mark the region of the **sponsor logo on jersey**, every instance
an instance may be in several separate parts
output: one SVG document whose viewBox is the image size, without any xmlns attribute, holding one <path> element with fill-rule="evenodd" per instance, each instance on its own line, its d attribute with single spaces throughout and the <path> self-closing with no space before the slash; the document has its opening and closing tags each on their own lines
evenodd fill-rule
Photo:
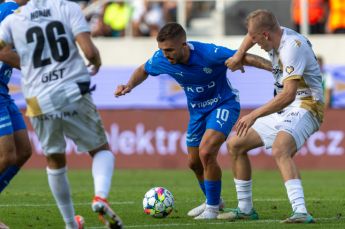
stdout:
<svg viewBox="0 0 345 229">
<path fill-rule="evenodd" d="M 216 86 L 216 83 L 213 81 L 211 81 L 208 85 L 204 86 L 200 86 L 196 87 L 190 86 L 185 87 L 184 90 L 187 92 L 198 93 L 202 93 L 209 89 L 210 89 Z"/>
<path fill-rule="evenodd" d="M 285 69 L 285 71 L 289 74 L 290 74 L 294 71 L 294 67 L 292 66 L 287 66 Z"/>
<path fill-rule="evenodd" d="M 213 71 L 211 68 L 205 67 L 204 66 L 203 71 L 207 74 L 211 74 Z"/>
<path fill-rule="evenodd" d="M 66 118 L 71 117 L 78 115 L 78 112 L 75 110 L 71 111 L 67 111 L 51 114 L 44 114 L 36 117 L 38 118 L 38 119 L 42 121 L 51 120 Z"/>
<path fill-rule="evenodd" d="M 212 98 L 208 100 L 196 103 L 190 103 L 191 107 L 194 108 L 204 108 L 208 106 L 211 106 L 218 103 L 221 99 L 221 97 L 219 93 L 218 96 L 214 98 Z"/>
</svg>

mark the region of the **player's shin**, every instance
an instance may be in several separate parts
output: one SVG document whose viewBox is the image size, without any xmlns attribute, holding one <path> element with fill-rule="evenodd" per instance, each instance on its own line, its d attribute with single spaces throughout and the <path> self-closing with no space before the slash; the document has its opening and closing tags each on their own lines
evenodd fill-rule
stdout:
<svg viewBox="0 0 345 229">
<path fill-rule="evenodd" d="M 110 151 L 106 150 L 103 150 L 96 153 L 93 158 L 92 167 L 92 173 L 94 181 L 95 195 L 96 196 L 106 199 L 108 196 L 110 190 L 112 177 L 114 168 L 115 161 L 115 157 L 114 156 Z"/>
<path fill-rule="evenodd" d="M 58 169 L 53 169 L 47 168 L 48 180 L 49 186 L 62 216 L 64 221 L 66 224 L 66 229 L 70 229 L 77 228 L 77 225 L 75 221 L 75 214 L 72 200 L 70 192 L 70 188 L 67 176 L 67 169 L 68 168 L 65 167 Z"/>
<path fill-rule="evenodd" d="M 253 208 L 252 195 L 252 180 L 247 180 L 249 181 L 243 180 L 234 179 L 235 186 L 236 188 L 238 203 L 238 207 L 241 211 L 242 212 L 247 214 L 250 213 Z"/>
</svg>

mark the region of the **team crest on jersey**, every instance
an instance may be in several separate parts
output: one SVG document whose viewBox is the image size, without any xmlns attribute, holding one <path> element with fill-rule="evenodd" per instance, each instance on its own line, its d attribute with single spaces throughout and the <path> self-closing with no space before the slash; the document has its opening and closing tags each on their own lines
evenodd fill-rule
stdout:
<svg viewBox="0 0 345 229">
<path fill-rule="evenodd" d="M 205 67 L 204 66 L 203 71 L 207 74 L 211 74 L 213 70 L 211 68 Z"/>
<path fill-rule="evenodd" d="M 294 71 L 294 67 L 292 66 L 287 66 L 285 69 L 285 71 L 289 74 L 290 74 Z"/>
<path fill-rule="evenodd" d="M 295 40 L 296 45 L 299 47 L 301 46 L 301 41 L 297 40 Z"/>
</svg>

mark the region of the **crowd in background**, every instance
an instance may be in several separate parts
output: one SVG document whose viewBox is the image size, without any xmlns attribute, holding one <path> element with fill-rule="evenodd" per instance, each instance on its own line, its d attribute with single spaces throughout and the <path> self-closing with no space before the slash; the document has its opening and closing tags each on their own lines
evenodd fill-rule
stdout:
<svg viewBox="0 0 345 229">
<path fill-rule="evenodd" d="M 345 0 L 308 0 L 308 8 L 309 30 L 310 34 L 337 33 L 345 33 Z M 301 0 L 292 0 L 292 5 L 291 9 L 292 19 L 295 26 L 295 31 L 300 31 L 301 23 L 302 22 L 301 15 Z"/>
<path fill-rule="evenodd" d="M 155 36 L 160 28 L 167 22 L 177 21 L 177 1 L 139 0 L 72 0 L 79 3 L 85 10 L 85 14 L 91 25 L 93 36 L 102 36 L 119 37 L 129 35 L 136 37 L 141 36 Z M 338 33 L 345 33 L 345 0 L 308 0 L 308 6 L 309 30 L 311 34 Z M 192 18 L 201 11 L 205 11 L 214 9 L 215 1 L 185 1 L 185 10 L 187 22 L 188 27 Z M 291 19 L 295 27 L 296 31 L 300 32 L 301 22 L 301 0 L 291 0 Z"/>
<path fill-rule="evenodd" d="M 120 37 L 124 36 L 128 33 L 135 37 L 144 36 L 155 36 L 161 27 L 168 22 L 177 22 L 177 1 L 153 1 L 143 0 L 119 1 L 83 0 L 74 0 L 79 3 L 84 10 L 87 19 L 90 23 L 92 36 Z M 186 11 L 187 27 L 192 16 L 193 2 L 189 1 L 186 4 Z M 195 5 L 204 5 L 208 2 L 201 2 Z"/>
</svg>

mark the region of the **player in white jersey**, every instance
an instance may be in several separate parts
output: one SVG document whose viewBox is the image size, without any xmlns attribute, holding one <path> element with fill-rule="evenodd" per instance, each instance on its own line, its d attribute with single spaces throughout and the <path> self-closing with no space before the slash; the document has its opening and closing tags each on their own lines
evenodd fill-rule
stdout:
<svg viewBox="0 0 345 229">
<path fill-rule="evenodd" d="M 236 125 L 237 135 L 230 139 L 227 146 L 232 156 L 233 170 L 238 200 L 238 207 L 220 215 L 218 219 L 258 219 L 258 215 L 253 208 L 252 195 L 251 168 L 247 152 L 252 149 L 261 146 L 272 149 L 272 154 L 279 168 L 286 186 L 288 197 L 292 206 L 293 212 L 292 216 L 281 222 L 288 223 L 314 223 L 313 217 L 307 212 L 300 175 L 294 162 L 293 157 L 311 135 L 318 130 L 323 118 L 323 98 L 321 73 L 310 43 L 305 37 L 292 30 L 280 26 L 274 15 L 270 12 L 265 10 L 256 10 L 247 16 L 247 24 L 248 32 L 237 53 L 226 61 L 226 65 L 233 71 L 242 68 L 241 60 L 245 52 L 255 44 L 267 51 L 272 62 L 273 74 L 275 81 L 275 96 L 272 100 L 239 119 Z"/>
<path fill-rule="evenodd" d="M 93 211 L 100 215 L 103 222 L 110 228 L 122 228 L 122 223 L 120 219 L 111 209 L 106 199 L 109 193 L 114 166 L 114 156 L 109 149 L 104 129 L 100 118 L 89 92 L 93 90 L 90 86 L 90 75 L 78 50 L 76 43 L 78 43 L 86 58 L 90 63 L 92 76 L 100 69 L 101 61 L 98 50 L 91 41 L 89 28 L 79 6 L 75 3 L 63 0 L 46 1 L 40 0 L 32 0 L 5 19 L 0 28 L 0 47 L 10 44 L 15 46 L 19 56 L 22 73 L 22 85 L 23 93 L 27 102 L 27 114 L 40 141 L 47 160 L 47 171 L 49 185 L 65 223 L 67 229 L 83 228 L 83 221 L 81 217 L 75 217 L 74 209 L 70 193 L 70 189 L 67 177 L 67 172 L 65 152 L 65 137 L 72 139 L 76 144 L 79 151 L 88 152 L 93 158 L 92 169 L 95 191 L 92 207 Z"/>
</svg>

